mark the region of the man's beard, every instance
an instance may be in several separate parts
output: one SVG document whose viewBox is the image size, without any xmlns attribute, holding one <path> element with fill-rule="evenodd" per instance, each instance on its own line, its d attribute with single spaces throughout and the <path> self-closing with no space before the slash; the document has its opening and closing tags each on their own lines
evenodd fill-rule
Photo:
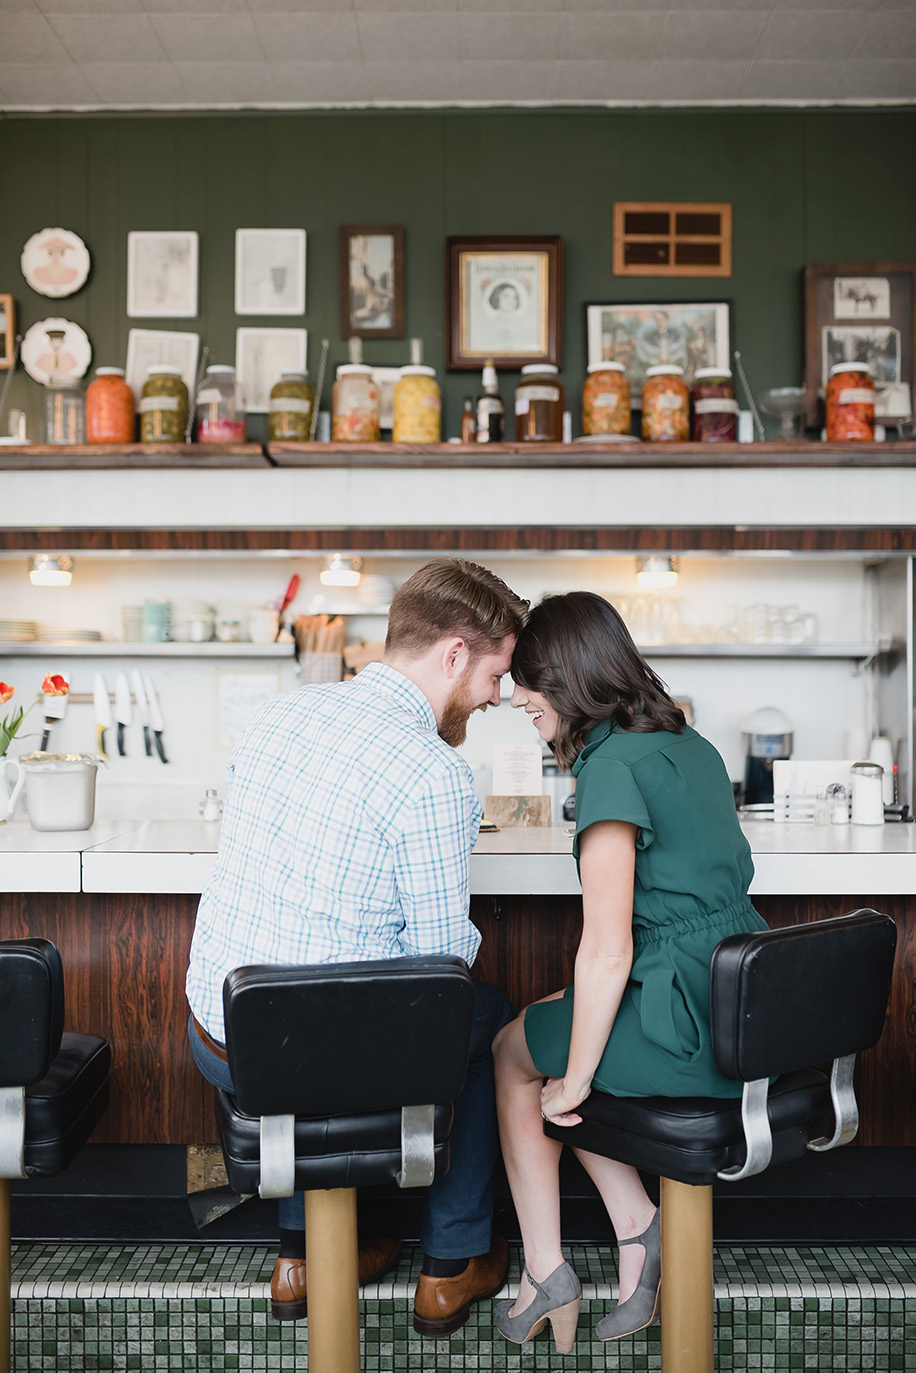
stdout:
<svg viewBox="0 0 916 1373">
<path fill-rule="evenodd" d="M 467 726 L 470 715 L 475 709 L 469 688 L 471 670 L 468 666 L 453 687 L 444 707 L 438 727 L 438 734 L 446 743 L 455 748 L 464 743 L 467 732 Z"/>
</svg>

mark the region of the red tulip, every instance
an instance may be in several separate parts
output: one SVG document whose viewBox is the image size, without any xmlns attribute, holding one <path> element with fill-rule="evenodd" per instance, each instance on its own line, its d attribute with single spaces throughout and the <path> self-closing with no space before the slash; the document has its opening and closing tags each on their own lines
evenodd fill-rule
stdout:
<svg viewBox="0 0 916 1373">
<path fill-rule="evenodd" d="M 69 686 L 65 678 L 58 674 L 47 674 L 42 682 L 41 689 L 43 694 L 53 696 L 66 696 L 69 692 Z"/>
<path fill-rule="evenodd" d="M 0 705 L 5 703 L 14 695 L 14 687 L 4 682 L 0 681 Z"/>
</svg>

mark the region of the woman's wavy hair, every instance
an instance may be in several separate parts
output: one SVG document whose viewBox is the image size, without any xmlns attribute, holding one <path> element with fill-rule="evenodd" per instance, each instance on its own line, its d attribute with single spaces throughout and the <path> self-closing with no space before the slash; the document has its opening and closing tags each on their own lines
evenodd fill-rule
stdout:
<svg viewBox="0 0 916 1373">
<path fill-rule="evenodd" d="M 550 746 L 562 768 L 571 768 L 593 727 L 606 719 L 628 732 L 682 731 L 687 723 L 683 712 L 667 693 L 665 686 L 638 651 L 620 615 L 605 598 L 587 591 L 545 597 L 532 611 L 518 639 L 512 661 L 511 674 L 515 682 L 544 696 L 560 718 L 557 736 Z"/>
</svg>

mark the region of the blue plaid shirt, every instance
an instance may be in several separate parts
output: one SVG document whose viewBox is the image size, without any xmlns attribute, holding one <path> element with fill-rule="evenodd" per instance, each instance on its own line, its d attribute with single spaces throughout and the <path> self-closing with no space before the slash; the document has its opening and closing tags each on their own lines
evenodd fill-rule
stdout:
<svg viewBox="0 0 916 1373">
<path fill-rule="evenodd" d="M 352 682 L 305 686 L 264 704 L 246 731 L 228 763 L 229 785 L 216 862 L 199 905 L 185 990 L 193 1013 L 212 1036 L 223 1041 L 222 985 L 229 971 L 249 964 L 328 963 L 431 953 L 453 953 L 473 962 L 481 936 L 469 919 L 469 857 L 480 827 L 481 809 L 466 760 L 438 737 L 434 711 L 419 687 L 387 665 L 372 662 Z"/>
</svg>

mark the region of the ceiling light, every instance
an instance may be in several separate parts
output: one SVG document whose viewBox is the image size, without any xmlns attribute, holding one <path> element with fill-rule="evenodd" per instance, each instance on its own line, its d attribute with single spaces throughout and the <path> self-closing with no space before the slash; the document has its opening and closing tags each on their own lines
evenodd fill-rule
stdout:
<svg viewBox="0 0 916 1373">
<path fill-rule="evenodd" d="M 39 586 L 64 586 L 71 584 L 73 561 L 68 555 L 36 555 L 29 564 L 31 584 Z"/>
<path fill-rule="evenodd" d="M 643 589 L 660 589 L 674 586 L 678 580 L 678 558 L 674 556 L 653 556 L 637 558 L 637 582 Z"/>
<path fill-rule="evenodd" d="M 339 554 L 335 554 L 326 560 L 325 568 L 320 572 L 320 581 L 324 586 L 353 587 L 360 585 L 362 560 L 358 557 L 347 557 Z"/>
</svg>

